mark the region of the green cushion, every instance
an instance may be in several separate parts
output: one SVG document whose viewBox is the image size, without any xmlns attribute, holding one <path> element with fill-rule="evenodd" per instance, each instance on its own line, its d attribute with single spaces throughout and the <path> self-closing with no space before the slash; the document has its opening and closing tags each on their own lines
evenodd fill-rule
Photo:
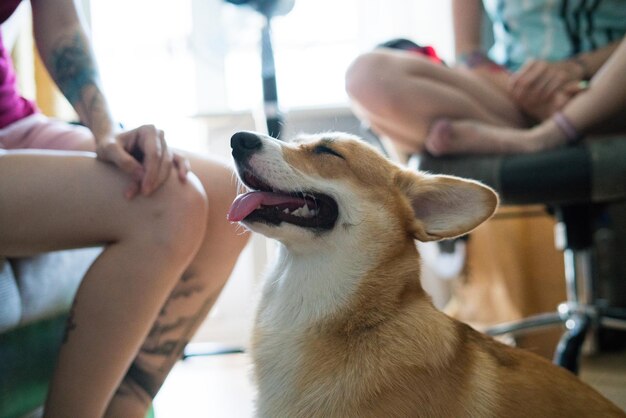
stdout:
<svg viewBox="0 0 626 418">
<path fill-rule="evenodd" d="M 66 318 L 66 313 L 53 318 L 15 329 L 0 335 L 0 418 L 8 418 L 19 417 L 43 404 L 47 393 L 48 383 L 51 378 L 64 330 Z"/>
<path fill-rule="evenodd" d="M 64 313 L 53 318 L 41 321 L 0 334 L 0 418 L 18 418 L 44 404 L 48 389 L 48 384 L 54 371 L 54 367 L 64 331 L 67 315 Z M 152 406 L 145 418 L 154 418 L 155 415 Z"/>
</svg>

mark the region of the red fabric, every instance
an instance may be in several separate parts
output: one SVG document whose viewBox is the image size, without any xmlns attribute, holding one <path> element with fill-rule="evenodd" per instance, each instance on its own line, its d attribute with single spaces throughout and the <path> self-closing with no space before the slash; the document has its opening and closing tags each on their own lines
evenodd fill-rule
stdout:
<svg viewBox="0 0 626 418">
<path fill-rule="evenodd" d="M 434 48 L 430 46 L 419 46 L 419 47 L 411 49 L 410 50 L 414 52 L 418 53 L 428 58 L 432 61 L 439 64 L 444 64 L 444 62 L 437 54 Z"/>
</svg>

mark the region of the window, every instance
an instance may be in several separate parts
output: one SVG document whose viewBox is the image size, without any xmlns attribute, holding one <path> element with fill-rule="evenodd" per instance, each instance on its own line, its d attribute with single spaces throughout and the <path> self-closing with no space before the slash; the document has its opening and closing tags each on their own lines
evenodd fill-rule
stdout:
<svg viewBox="0 0 626 418">
<path fill-rule="evenodd" d="M 94 44 L 102 70 L 104 82 L 115 112 L 130 125 L 151 121 L 164 122 L 197 114 L 247 111 L 259 106 L 261 99 L 259 41 L 263 18 L 249 8 L 235 6 L 219 0 L 179 0 L 175 2 L 163 0 L 91 0 L 91 16 Z M 284 108 L 317 107 L 347 104 L 343 80 L 348 65 L 357 54 L 370 49 L 378 43 L 396 37 L 408 37 L 420 43 L 435 45 L 444 57 L 451 57 L 452 45 L 448 1 L 439 2 L 402 0 L 296 0 L 294 9 L 286 16 L 276 17 L 273 21 L 273 35 L 280 103 Z"/>
</svg>

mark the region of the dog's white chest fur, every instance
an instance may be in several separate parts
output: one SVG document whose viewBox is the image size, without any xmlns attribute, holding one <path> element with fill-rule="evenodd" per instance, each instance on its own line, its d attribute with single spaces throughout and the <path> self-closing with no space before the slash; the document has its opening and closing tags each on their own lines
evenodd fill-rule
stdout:
<svg viewBox="0 0 626 418">
<path fill-rule="evenodd" d="M 255 367 L 255 375 L 259 389 L 257 408 L 258 417 L 274 417 L 282 411 L 289 410 L 288 406 L 298 397 L 296 380 L 306 342 L 306 336 L 314 325 L 333 315 L 346 304 L 354 293 L 361 273 L 360 268 L 353 275 L 341 274 L 354 268 L 347 269 L 345 264 L 346 257 L 329 257 L 325 251 L 315 256 L 295 257 L 281 246 L 278 257 L 265 282 L 262 299 L 259 305 L 255 326 L 255 343 L 253 349 Z"/>
</svg>

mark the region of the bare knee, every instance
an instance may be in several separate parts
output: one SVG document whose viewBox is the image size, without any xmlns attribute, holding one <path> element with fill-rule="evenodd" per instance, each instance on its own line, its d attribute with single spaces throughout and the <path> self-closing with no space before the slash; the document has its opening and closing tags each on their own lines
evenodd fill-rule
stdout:
<svg viewBox="0 0 626 418">
<path fill-rule="evenodd" d="M 173 172 L 164 185 L 151 196 L 143 199 L 144 213 L 138 214 L 139 220 L 137 238 L 145 240 L 152 250 L 175 258 L 188 258 L 194 255 L 202 241 L 206 228 L 208 205 L 206 195 L 197 177 L 190 173 L 186 183 L 181 183 Z"/>
<path fill-rule="evenodd" d="M 393 64 L 389 56 L 378 51 L 375 51 L 359 55 L 350 65 L 345 76 L 345 89 L 349 96 L 354 100 L 362 104 L 367 104 L 378 98 L 379 94 L 385 92 L 389 80 L 385 75 L 385 68 L 391 68 Z"/>
<path fill-rule="evenodd" d="M 381 116 L 393 114 L 398 106 L 403 102 L 399 96 L 406 93 L 411 83 L 417 79 L 427 77 L 430 64 L 419 56 L 395 51 L 376 50 L 357 57 L 346 71 L 345 84 L 346 91 L 352 100 L 353 100 L 369 112 Z"/>
</svg>

